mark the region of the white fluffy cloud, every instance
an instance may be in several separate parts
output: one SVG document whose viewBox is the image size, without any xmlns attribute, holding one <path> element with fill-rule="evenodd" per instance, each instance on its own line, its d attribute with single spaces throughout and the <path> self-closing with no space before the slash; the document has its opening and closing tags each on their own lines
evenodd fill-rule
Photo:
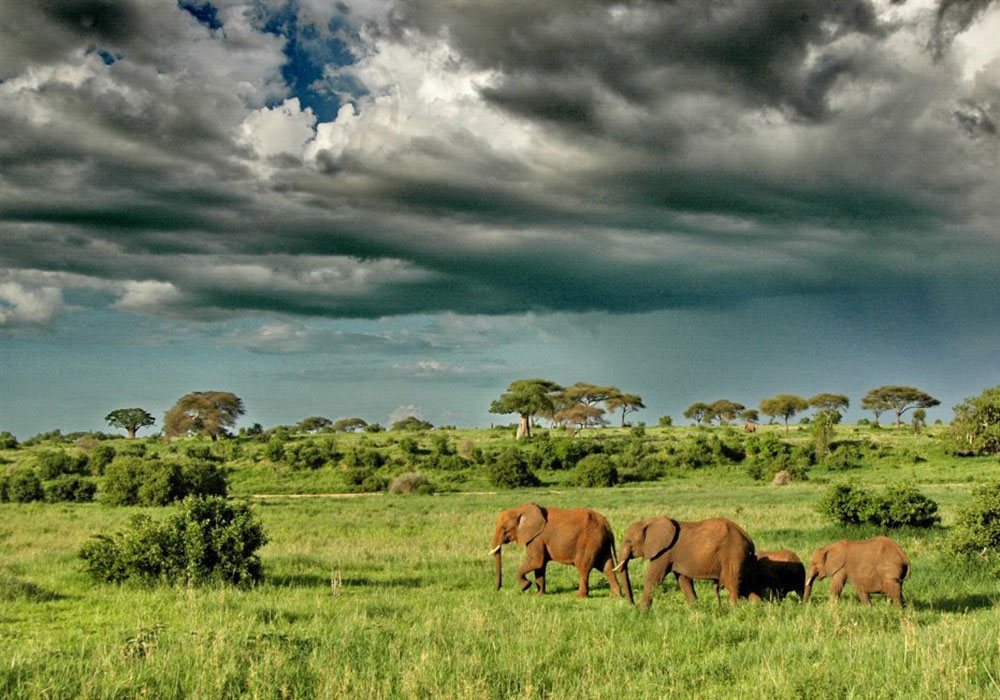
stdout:
<svg viewBox="0 0 1000 700">
<path fill-rule="evenodd" d="M 14 281 L 0 281 L 0 329 L 30 326 L 45 326 L 63 309 L 63 298 L 60 288 L 51 286 L 29 287 Z"/>
</svg>

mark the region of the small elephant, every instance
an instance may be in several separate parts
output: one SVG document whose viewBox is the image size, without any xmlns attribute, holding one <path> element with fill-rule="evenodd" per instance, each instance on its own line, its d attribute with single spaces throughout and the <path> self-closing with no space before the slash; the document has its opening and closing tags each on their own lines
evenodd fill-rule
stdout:
<svg viewBox="0 0 1000 700">
<path fill-rule="evenodd" d="M 805 568 L 799 557 L 793 552 L 789 550 L 757 552 L 757 559 L 752 589 L 763 598 L 783 600 L 788 593 L 795 592 L 802 598 L 804 590 Z"/>
<path fill-rule="evenodd" d="M 870 593 L 886 594 L 899 607 L 904 606 L 902 584 L 910 572 L 910 563 L 906 555 L 896 543 L 888 537 L 878 536 L 865 540 L 842 540 L 818 549 L 813 554 L 810 567 L 805 577 L 803 602 L 807 602 L 810 596 L 813 580 L 831 577 L 830 593 L 832 598 L 839 598 L 845 582 L 853 583 L 863 604 L 870 605 Z"/>
<path fill-rule="evenodd" d="M 661 516 L 631 524 L 625 532 L 618 566 L 628 582 L 628 561 L 637 555 L 651 561 L 644 583 L 642 607 L 647 610 L 651 604 L 652 594 L 667 574 L 673 572 L 681 589 L 690 602 L 697 599 L 691 580 L 713 580 L 727 589 L 731 605 L 735 605 L 739 595 L 749 595 L 748 585 L 755 556 L 754 543 L 738 525 L 726 519 L 713 519 L 691 522 L 678 521 Z"/>
<path fill-rule="evenodd" d="M 526 548 L 525 560 L 517 571 L 517 579 L 522 591 L 527 590 L 531 584 L 525 574 L 533 572 L 539 595 L 545 594 L 545 567 L 550 560 L 575 566 L 581 577 L 577 597 L 587 597 L 589 590 L 589 577 L 591 569 L 601 570 L 608 579 L 613 597 L 622 595 L 614 568 L 614 535 L 606 518 L 597 512 L 586 509 L 569 509 L 545 508 L 533 503 L 527 503 L 515 508 L 503 511 L 499 516 L 492 542 L 491 554 L 495 556 L 496 588 L 502 587 L 502 560 L 501 549 L 504 544 L 515 541 Z M 627 598 L 632 601 L 631 585 L 626 573 L 625 583 Z"/>
</svg>

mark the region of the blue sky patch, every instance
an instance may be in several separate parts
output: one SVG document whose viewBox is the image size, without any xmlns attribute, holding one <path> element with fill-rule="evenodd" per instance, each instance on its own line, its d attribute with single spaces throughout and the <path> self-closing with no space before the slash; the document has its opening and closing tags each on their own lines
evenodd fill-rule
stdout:
<svg viewBox="0 0 1000 700">
<path fill-rule="evenodd" d="M 189 13 L 200 23 L 208 27 L 213 31 L 221 28 L 223 25 L 218 16 L 217 8 L 208 2 L 200 3 L 192 2 L 185 0 L 178 0 L 178 6 Z"/>
</svg>

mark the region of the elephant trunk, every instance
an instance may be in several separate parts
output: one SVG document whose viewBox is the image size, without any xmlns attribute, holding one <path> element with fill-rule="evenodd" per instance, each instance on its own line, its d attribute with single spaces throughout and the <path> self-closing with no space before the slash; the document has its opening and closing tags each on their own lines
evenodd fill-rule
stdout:
<svg viewBox="0 0 1000 700">
<path fill-rule="evenodd" d="M 803 594 L 802 599 L 802 603 L 807 603 L 809 599 L 811 592 L 813 582 L 818 575 L 818 571 L 815 566 L 811 566 L 806 574 Z"/>
<path fill-rule="evenodd" d="M 623 559 L 619 566 L 621 566 L 621 570 L 623 581 L 623 586 L 626 598 L 631 605 L 634 605 L 634 599 L 627 564 L 627 560 Z"/>
</svg>

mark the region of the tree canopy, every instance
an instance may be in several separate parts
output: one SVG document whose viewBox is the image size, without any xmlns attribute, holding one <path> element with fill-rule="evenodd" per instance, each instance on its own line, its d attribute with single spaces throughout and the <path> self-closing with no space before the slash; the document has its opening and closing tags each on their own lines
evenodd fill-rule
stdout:
<svg viewBox="0 0 1000 700">
<path fill-rule="evenodd" d="M 772 417 L 779 417 L 783 418 L 787 433 L 789 419 L 797 413 L 806 410 L 809 406 L 808 402 L 801 396 L 788 394 L 782 394 L 769 398 L 763 399 L 760 403 L 759 407 L 762 414 Z"/>
<path fill-rule="evenodd" d="M 401 420 L 392 423 L 390 427 L 391 431 L 414 431 L 429 430 L 433 428 L 433 424 L 427 421 L 423 420 L 411 415 Z"/>
<path fill-rule="evenodd" d="M 555 422 L 566 425 L 576 426 L 577 430 L 582 430 L 588 427 L 599 427 L 607 423 L 603 417 L 605 412 L 603 408 L 582 403 L 578 403 L 557 412 L 554 416 Z"/>
<path fill-rule="evenodd" d="M 979 455 L 993 455 L 1000 454 L 1000 386 L 985 389 L 980 396 L 968 397 L 954 408 L 954 415 L 949 432 L 949 436 L 957 452 L 964 454 Z"/>
<path fill-rule="evenodd" d="M 837 413 L 839 418 L 841 411 L 849 408 L 850 403 L 848 397 L 842 394 L 826 393 L 820 393 L 808 399 L 808 403 L 810 407 L 816 408 L 818 412 L 824 412 L 830 414 Z"/>
<path fill-rule="evenodd" d="M 682 414 L 684 417 L 694 421 L 697 425 L 701 425 L 702 421 L 706 418 L 710 410 L 710 406 L 703 402 L 695 402 L 688 407 Z"/>
<path fill-rule="evenodd" d="M 313 416 L 302 420 L 297 425 L 297 429 L 302 432 L 312 433 L 321 431 L 328 428 L 332 425 L 332 421 L 330 419 L 320 416 Z"/>
<path fill-rule="evenodd" d="M 195 433 L 206 434 L 214 441 L 226 430 L 235 426 L 236 421 L 245 411 L 242 400 L 231 392 L 217 391 L 192 392 L 180 398 L 174 406 L 166 414 L 164 420 L 164 434 L 169 438 Z"/>
<path fill-rule="evenodd" d="M 913 387 L 887 385 L 870 390 L 862 400 L 862 407 L 874 411 L 880 406 L 882 412 L 886 410 L 891 410 L 895 413 L 897 429 L 901 426 L 901 418 L 903 413 L 914 408 L 927 408 L 938 405 L 940 401 L 927 393 Z M 878 413 L 876 413 L 876 424 L 878 420 Z"/>
<path fill-rule="evenodd" d="M 499 414 L 517 414 L 521 417 L 516 436 L 518 440 L 524 437 L 530 437 L 531 419 L 538 415 L 552 415 L 555 410 L 555 396 L 564 389 L 555 382 L 543 379 L 524 379 L 511 382 L 507 391 L 491 403 L 489 412 Z"/>
<path fill-rule="evenodd" d="M 135 438 L 137 430 L 143 427 L 151 426 L 155 424 L 155 417 L 142 408 L 120 408 L 112 411 L 105 416 L 105 420 L 110 426 L 127 430 L 128 438 Z"/>
<path fill-rule="evenodd" d="M 365 420 L 357 417 L 339 419 L 333 423 L 331 429 L 335 432 L 356 432 L 365 429 L 368 425 Z"/>
<path fill-rule="evenodd" d="M 710 404 L 706 416 L 706 421 L 718 420 L 720 424 L 727 423 L 738 416 L 740 411 L 744 410 L 745 406 L 739 403 L 726 399 L 719 399 Z"/>
<path fill-rule="evenodd" d="M 626 414 L 645 408 L 642 398 L 637 394 L 627 394 L 619 392 L 606 399 L 605 404 L 608 411 L 612 411 L 621 410 L 621 421 L 622 427 L 626 427 Z"/>
</svg>

